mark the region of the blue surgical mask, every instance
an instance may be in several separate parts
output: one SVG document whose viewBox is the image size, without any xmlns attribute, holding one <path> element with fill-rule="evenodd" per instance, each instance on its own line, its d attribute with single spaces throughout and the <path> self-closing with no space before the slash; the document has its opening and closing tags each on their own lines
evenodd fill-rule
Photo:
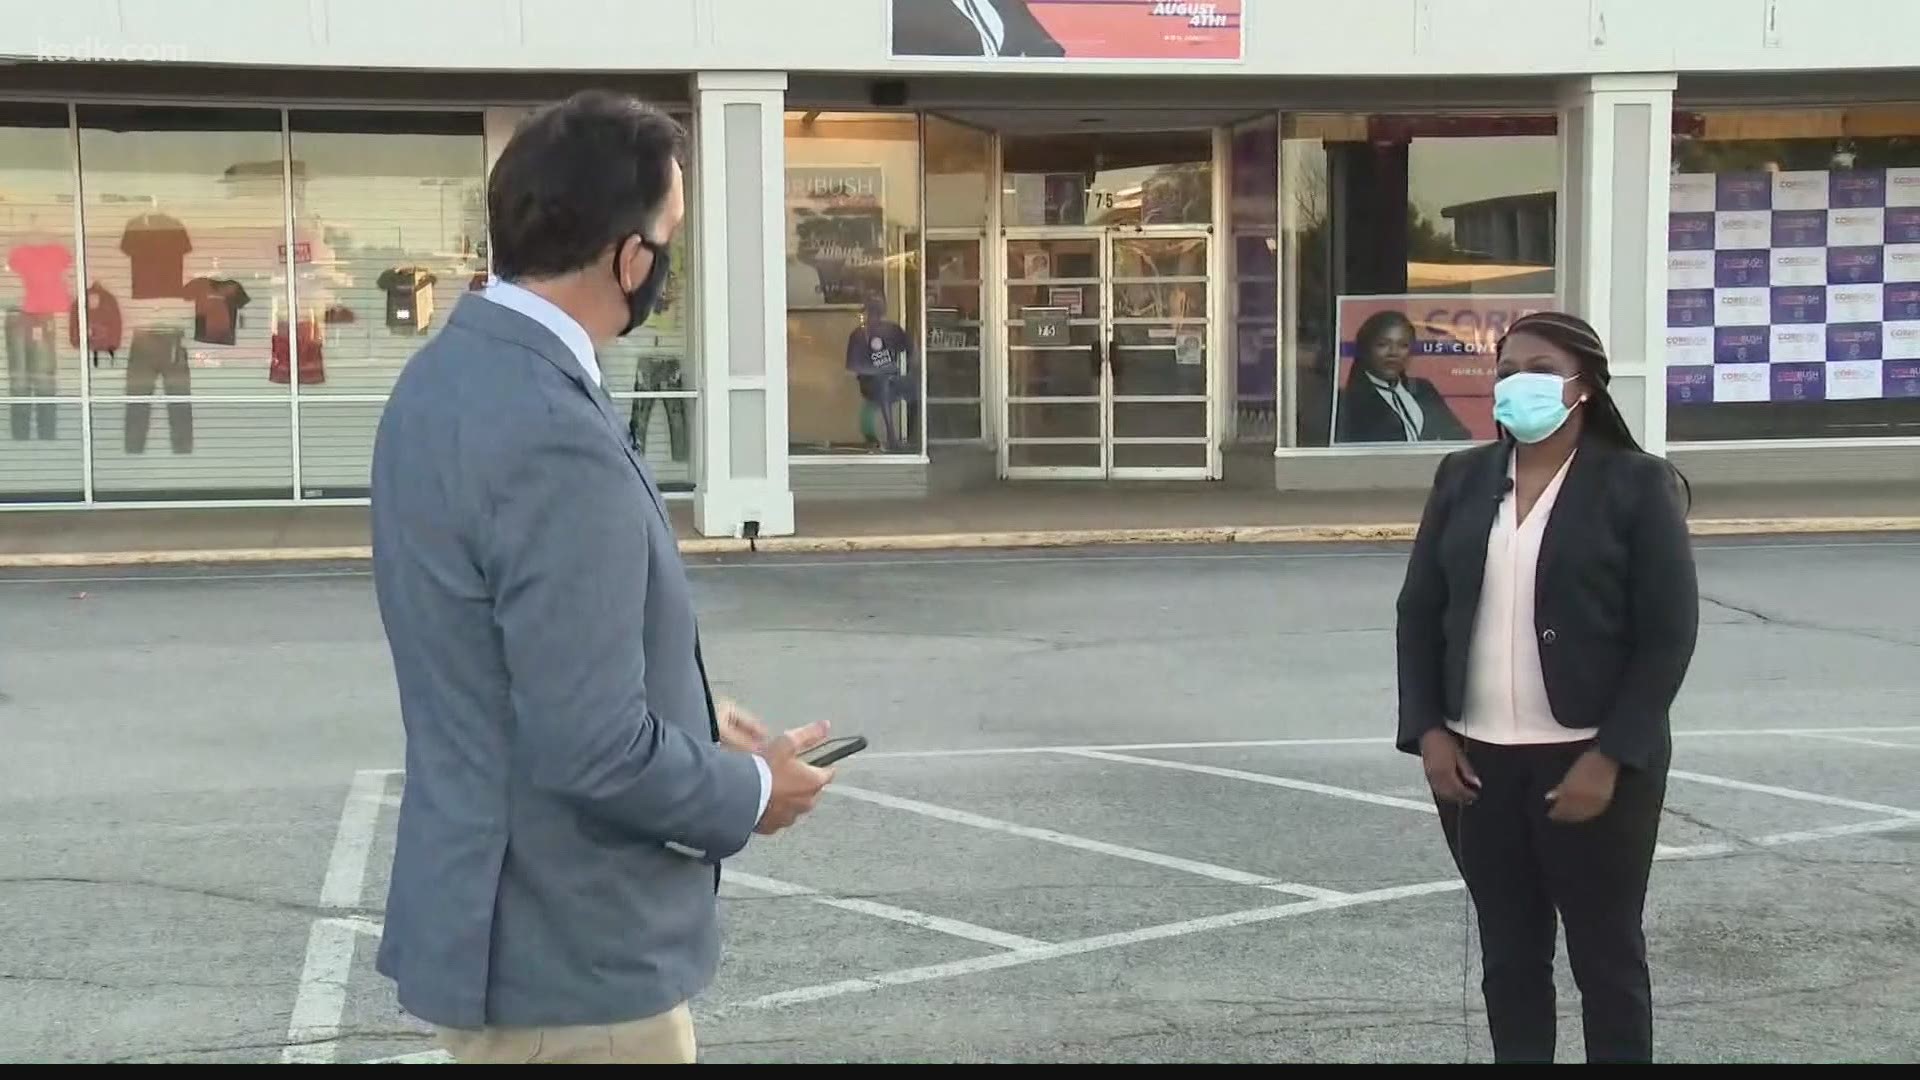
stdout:
<svg viewBox="0 0 1920 1080">
<path fill-rule="evenodd" d="M 1564 385 L 1568 380 L 1550 373 L 1519 372 L 1496 381 L 1494 392 L 1494 418 L 1518 440 L 1530 444 L 1542 441 L 1560 429 L 1570 415 L 1572 409 L 1564 403 Z"/>
</svg>

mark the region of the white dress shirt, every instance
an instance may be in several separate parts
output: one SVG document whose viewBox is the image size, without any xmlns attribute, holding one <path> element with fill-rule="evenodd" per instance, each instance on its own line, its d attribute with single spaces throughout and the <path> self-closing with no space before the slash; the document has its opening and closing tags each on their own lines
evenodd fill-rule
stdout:
<svg viewBox="0 0 1920 1080">
<path fill-rule="evenodd" d="M 591 338 L 584 328 L 562 309 L 545 298 L 516 284 L 493 277 L 481 294 L 485 299 L 520 313 L 538 322 L 552 332 L 567 346 L 588 376 L 597 384 L 602 383 L 603 377 Z M 763 757 L 753 755 L 761 782 L 759 804 L 756 820 L 763 814 L 770 799 L 771 787 L 770 769 Z"/>
<path fill-rule="evenodd" d="M 1535 629 L 1536 572 L 1542 537 L 1560 489 L 1573 461 L 1571 454 L 1538 498 L 1524 521 L 1518 521 L 1518 496 L 1510 492 L 1503 500 L 1488 541 L 1484 580 L 1471 643 L 1462 721 L 1449 723 L 1451 729 L 1476 741 L 1510 745 L 1563 743 L 1596 737 L 1596 730 L 1566 728 L 1556 721 L 1549 701 L 1540 662 L 1541 643 Z M 1508 476 L 1513 477 L 1513 461 L 1509 459 Z"/>
<path fill-rule="evenodd" d="M 1424 425 L 1424 411 L 1416 399 L 1407 388 L 1404 379 L 1390 384 L 1368 372 L 1367 378 L 1377 392 L 1387 403 L 1401 421 L 1408 441 L 1413 442 L 1421 441 Z"/>
</svg>

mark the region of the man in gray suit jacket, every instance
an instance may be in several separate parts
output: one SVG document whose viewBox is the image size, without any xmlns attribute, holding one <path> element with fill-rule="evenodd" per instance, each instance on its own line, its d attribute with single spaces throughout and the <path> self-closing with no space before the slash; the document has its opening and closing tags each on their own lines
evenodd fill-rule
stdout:
<svg viewBox="0 0 1920 1080">
<path fill-rule="evenodd" d="M 460 1062 L 694 1062 L 689 1004 L 717 969 L 717 866 L 759 834 L 778 832 L 807 812 L 832 774 L 795 756 L 825 737 L 824 723 L 769 738 L 754 719 L 711 700 L 690 591 L 663 499 L 602 386 L 594 344 L 628 332 L 652 313 L 668 275 L 668 246 L 683 217 L 682 132 L 668 116 L 623 96 L 588 92 L 532 116 L 504 149 L 488 184 L 494 284 L 464 296 L 441 332 L 405 366 L 377 430 L 372 487 L 375 586 L 394 662 L 406 735 L 406 778 L 378 969 L 396 982 L 401 1006 L 434 1025 Z"/>
</svg>

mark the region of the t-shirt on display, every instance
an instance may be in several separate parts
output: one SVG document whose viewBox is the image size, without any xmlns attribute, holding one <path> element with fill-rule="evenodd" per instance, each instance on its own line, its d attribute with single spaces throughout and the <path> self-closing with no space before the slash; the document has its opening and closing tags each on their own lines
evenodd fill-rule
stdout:
<svg viewBox="0 0 1920 1080">
<path fill-rule="evenodd" d="M 178 221 L 162 213 L 148 213 L 131 220 L 123 233 L 120 249 L 131 261 L 132 295 L 134 299 L 173 298 L 182 296 L 184 256 L 194 249 L 188 234 Z"/>
<path fill-rule="evenodd" d="M 27 315 L 55 315 L 67 311 L 74 301 L 67 288 L 66 273 L 73 264 L 72 254 L 65 246 L 50 243 L 20 245 L 8 253 L 7 267 L 21 279 L 24 293 L 20 308 Z"/>
<path fill-rule="evenodd" d="M 432 287 L 438 280 L 429 270 L 416 267 L 396 267 L 383 272 L 376 281 L 377 286 L 386 292 L 386 320 L 390 329 L 397 333 L 423 333 L 431 323 L 434 305 Z"/>
<path fill-rule="evenodd" d="M 239 310 L 250 302 L 251 297 L 239 283 L 233 280 L 196 277 L 184 286 L 182 295 L 195 304 L 194 336 L 196 341 L 208 344 L 231 345 L 235 343 L 235 331 L 239 321 Z"/>
</svg>

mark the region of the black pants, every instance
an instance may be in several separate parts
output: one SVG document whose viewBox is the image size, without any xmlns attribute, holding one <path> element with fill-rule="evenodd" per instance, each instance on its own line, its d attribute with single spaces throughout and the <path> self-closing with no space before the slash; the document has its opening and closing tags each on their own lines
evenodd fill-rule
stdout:
<svg viewBox="0 0 1920 1080">
<path fill-rule="evenodd" d="M 1564 921 L 1571 968 L 1581 996 L 1586 1055 L 1589 1062 L 1649 1062 L 1653 1056 L 1650 978 L 1643 927 L 1644 901 L 1665 793 L 1666 761 L 1647 771 L 1621 769 L 1609 808 L 1590 822 L 1569 826 L 1548 820 L 1546 797 L 1590 743 L 1531 746 L 1503 746 L 1469 741 L 1466 752 L 1483 788 L 1470 807 L 1441 806 L 1443 831 L 1477 910 L 1484 969 L 1483 988 L 1495 1057 L 1498 1062 L 1553 1062 L 1557 1027 L 1553 967 L 1557 935 L 1556 914 Z"/>
<path fill-rule="evenodd" d="M 689 449 L 688 400 L 681 398 L 637 398 L 632 404 L 630 416 L 630 434 L 636 449 L 645 458 L 651 413 L 657 403 L 665 413 L 669 427 L 670 454 L 674 462 L 687 462 Z M 683 388 L 679 358 L 646 358 L 636 376 L 636 390 L 657 391 L 677 391 Z"/>
<path fill-rule="evenodd" d="M 153 396 L 157 386 L 163 389 L 165 397 L 183 399 L 169 402 L 167 407 L 171 449 L 176 453 L 190 453 L 193 448 L 193 406 L 184 399 L 191 393 L 191 372 L 183 334 L 175 330 L 135 332 L 130 346 L 125 393 L 130 397 Z M 125 449 L 128 454 L 144 453 L 151 421 L 151 403 L 140 401 L 127 403 L 125 415 Z"/>
</svg>

